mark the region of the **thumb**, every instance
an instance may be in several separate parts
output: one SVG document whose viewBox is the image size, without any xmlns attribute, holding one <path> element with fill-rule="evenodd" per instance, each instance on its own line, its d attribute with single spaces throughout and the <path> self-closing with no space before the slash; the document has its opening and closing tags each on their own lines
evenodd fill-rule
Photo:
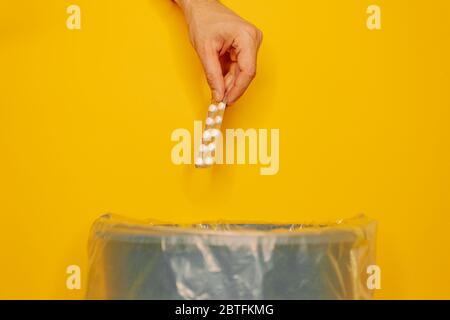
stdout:
<svg viewBox="0 0 450 320">
<path fill-rule="evenodd" d="M 220 62 L 219 59 L 219 53 L 212 50 L 207 52 L 200 57 L 202 62 L 208 84 L 209 84 L 212 94 L 212 98 L 216 101 L 222 101 L 224 97 L 225 85 Z"/>
</svg>

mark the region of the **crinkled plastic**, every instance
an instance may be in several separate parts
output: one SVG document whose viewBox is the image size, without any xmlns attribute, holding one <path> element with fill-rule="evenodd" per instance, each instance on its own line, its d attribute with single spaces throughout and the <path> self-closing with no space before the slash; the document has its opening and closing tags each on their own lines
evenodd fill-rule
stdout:
<svg viewBox="0 0 450 320">
<path fill-rule="evenodd" d="M 190 225 L 176 225 L 131 221 L 112 215 L 104 215 L 97 220 L 92 227 L 89 245 L 89 256 L 90 266 L 87 295 L 87 299 L 371 299 L 372 291 L 367 288 L 367 266 L 375 264 L 375 244 L 376 222 L 363 216 L 328 224 L 317 225 L 295 224 L 290 225 L 213 223 Z"/>
</svg>

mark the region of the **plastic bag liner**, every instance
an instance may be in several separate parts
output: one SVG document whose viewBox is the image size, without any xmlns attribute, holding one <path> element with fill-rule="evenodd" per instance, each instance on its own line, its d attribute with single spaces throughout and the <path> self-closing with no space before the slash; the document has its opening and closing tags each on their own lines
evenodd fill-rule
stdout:
<svg viewBox="0 0 450 320">
<path fill-rule="evenodd" d="M 90 265 L 87 294 L 87 299 L 371 299 L 372 293 L 367 286 L 367 266 L 375 264 L 375 244 L 376 222 L 363 216 L 327 224 L 249 224 L 211 223 L 188 225 L 179 225 L 131 221 L 112 215 L 104 215 L 97 220 L 92 227 L 89 245 L 89 261 Z"/>
</svg>

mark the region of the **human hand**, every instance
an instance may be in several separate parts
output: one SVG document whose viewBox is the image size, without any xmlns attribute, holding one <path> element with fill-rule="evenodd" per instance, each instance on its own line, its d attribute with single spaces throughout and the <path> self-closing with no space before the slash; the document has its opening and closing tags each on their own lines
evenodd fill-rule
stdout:
<svg viewBox="0 0 450 320">
<path fill-rule="evenodd" d="M 262 32 L 253 25 L 242 18 L 216 0 L 175 0 L 183 10 L 189 29 L 190 39 L 202 63 L 208 83 L 212 92 L 212 98 L 216 101 L 226 101 L 228 105 L 234 103 L 245 91 L 255 76 L 257 55 L 262 39 Z"/>
</svg>

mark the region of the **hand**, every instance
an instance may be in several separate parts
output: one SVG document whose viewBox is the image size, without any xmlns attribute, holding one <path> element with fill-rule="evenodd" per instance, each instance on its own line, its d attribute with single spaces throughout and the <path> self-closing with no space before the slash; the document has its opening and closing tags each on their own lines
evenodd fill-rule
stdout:
<svg viewBox="0 0 450 320">
<path fill-rule="evenodd" d="M 208 83 L 212 92 L 212 98 L 216 101 L 226 101 L 228 105 L 234 103 L 245 91 L 256 74 L 256 67 L 257 53 L 262 40 L 262 32 L 216 0 L 175 0 L 183 10 L 189 29 L 190 39 L 202 63 Z"/>
</svg>

